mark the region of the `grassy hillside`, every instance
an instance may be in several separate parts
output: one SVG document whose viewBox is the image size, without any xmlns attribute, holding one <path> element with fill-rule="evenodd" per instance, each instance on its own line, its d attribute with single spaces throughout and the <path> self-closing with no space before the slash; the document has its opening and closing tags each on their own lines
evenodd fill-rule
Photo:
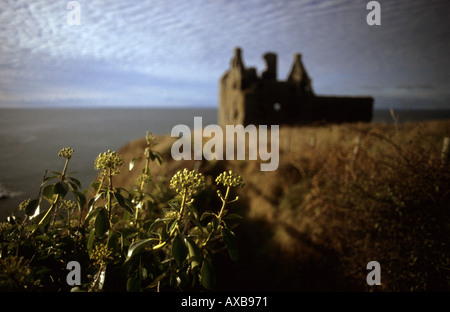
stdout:
<svg viewBox="0 0 450 312">
<path fill-rule="evenodd" d="M 236 230 L 241 258 L 235 263 L 218 256 L 217 279 L 219 289 L 244 290 L 350 290 L 373 291 L 450 290 L 449 204 L 450 200 L 450 172 L 446 154 L 442 155 L 444 137 L 450 136 L 450 121 L 431 121 L 398 125 L 370 124 L 350 124 L 313 127 L 285 127 L 280 129 L 280 167 L 274 172 L 261 172 L 258 161 L 175 161 L 171 158 L 170 149 L 174 139 L 167 136 L 160 136 L 154 149 L 162 153 L 164 160 L 162 167 L 152 164 L 151 170 L 155 187 L 166 187 L 168 178 L 181 168 L 197 169 L 207 175 L 216 175 L 225 169 L 231 169 L 244 177 L 246 185 L 240 192 L 239 206 L 234 207 L 246 216 Z M 145 139 L 139 139 L 129 143 L 119 151 L 126 164 L 145 149 Z M 115 179 L 118 186 L 130 187 L 142 171 L 145 162 L 141 160 L 131 172 L 124 171 Z M 366 282 L 367 263 L 374 260 L 381 264 L 381 286 L 368 286 Z M 208 206 L 211 197 L 204 195 L 198 202 Z"/>
</svg>

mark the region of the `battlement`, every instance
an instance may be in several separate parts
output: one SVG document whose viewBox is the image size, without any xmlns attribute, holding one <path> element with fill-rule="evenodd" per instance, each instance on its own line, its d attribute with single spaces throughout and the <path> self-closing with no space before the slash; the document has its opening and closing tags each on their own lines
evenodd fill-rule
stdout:
<svg viewBox="0 0 450 312">
<path fill-rule="evenodd" d="M 262 56 L 266 63 L 266 68 L 259 77 L 254 67 L 246 68 L 242 59 L 242 52 L 241 48 L 236 48 L 230 63 L 230 69 L 224 73 L 220 80 L 220 86 L 218 119 L 219 125 L 236 124 L 246 125 L 251 124 L 263 124 L 267 125 L 274 124 L 306 124 L 319 121 L 328 122 L 342 122 L 371 121 L 374 100 L 371 96 L 355 97 L 318 96 L 314 93 L 311 80 L 302 62 L 301 54 L 294 54 L 294 61 L 286 81 L 277 81 L 277 55 L 273 53 L 267 53 Z"/>
</svg>

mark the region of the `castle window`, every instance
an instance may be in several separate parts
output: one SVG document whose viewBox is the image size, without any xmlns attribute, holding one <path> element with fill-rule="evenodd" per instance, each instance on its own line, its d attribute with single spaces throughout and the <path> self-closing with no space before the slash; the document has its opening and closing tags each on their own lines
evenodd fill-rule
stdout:
<svg viewBox="0 0 450 312">
<path fill-rule="evenodd" d="M 234 114 L 233 118 L 234 116 L 234 120 L 237 120 L 239 116 L 239 111 L 236 109 L 235 108 Z"/>
<path fill-rule="evenodd" d="M 277 102 L 273 104 L 273 107 L 274 111 L 279 112 L 281 109 L 281 104 Z"/>
</svg>

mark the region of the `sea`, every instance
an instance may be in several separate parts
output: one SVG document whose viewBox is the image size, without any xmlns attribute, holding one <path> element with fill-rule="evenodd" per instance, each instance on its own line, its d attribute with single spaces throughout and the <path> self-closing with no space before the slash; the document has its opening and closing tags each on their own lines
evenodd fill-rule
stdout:
<svg viewBox="0 0 450 312">
<path fill-rule="evenodd" d="M 69 171 L 75 171 L 83 187 L 87 188 L 98 173 L 94 169 L 94 161 L 97 156 L 109 149 L 117 151 L 131 140 L 143 138 L 148 130 L 156 135 L 169 134 L 175 125 L 184 124 L 193 129 L 194 116 L 202 116 L 203 126 L 210 124 L 217 124 L 217 108 L 179 108 L 175 109 L 153 108 L 82 108 L 78 109 L 68 108 L 31 108 L 23 109 L 1 108 L 0 113 L 0 221 L 2 221 L 15 210 L 20 202 L 27 198 L 37 198 L 40 184 L 46 170 L 62 171 L 65 160 L 57 156 L 60 149 L 64 147 L 72 147 L 75 151 L 70 163 Z M 395 110 L 399 123 L 437 119 L 450 119 L 450 110 Z M 394 123 L 390 110 L 374 110 L 373 122 L 384 123 Z"/>
</svg>

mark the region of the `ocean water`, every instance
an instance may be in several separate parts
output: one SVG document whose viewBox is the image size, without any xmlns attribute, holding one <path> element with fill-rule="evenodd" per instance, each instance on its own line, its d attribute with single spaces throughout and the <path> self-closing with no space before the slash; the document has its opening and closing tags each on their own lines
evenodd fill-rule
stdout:
<svg viewBox="0 0 450 312">
<path fill-rule="evenodd" d="M 4 219 L 23 199 L 37 197 L 40 183 L 46 169 L 61 171 L 64 164 L 64 159 L 57 156 L 59 150 L 64 147 L 72 147 L 76 152 L 71 160 L 69 171 L 77 171 L 77 176 L 85 189 L 98 173 L 94 169 L 94 160 L 98 154 L 104 152 L 109 149 L 117 151 L 129 141 L 145 136 L 146 131 L 150 131 L 155 134 L 168 134 L 175 125 L 184 124 L 193 127 L 194 116 L 203 116 L 203 126 L 217 123 L 217 110 L 200 108 L 193 109 L 84 109 L 0 109 L 0 220 Z M 395 111 L 398 116 L 400 122 L 417 121 L 444 118 L 450 118 L 450 110 L 410 111 Z M 373 122 L 393 123 L 389 110 L 375 110 Z"/>
<path fill-rule="evenodd" d="M 0 109 L 0 198 L 0 221 L 24 199 L 38 196 L 39 187 L 46 169 L 61 171 L 66 160 L 56 155 L 62 147 L 71 147 L 76 151 L 70 162 L 69 171 L 78 172 L 75 176 L 81 181 L 83 188 L 87 188 L 98 172 L 94 170 L 94 161 L 98 154 L 109 150 L 118 150 L 129 141 L 145 136 L 147 130 L 155 134 L 168 134 L 174 125 L 183 124 L 193 127 L 194 116 L 202 116 L 204 124 L 217 124 L 217 109 L 211 109 L 67 109 Z"/>
</svg>

